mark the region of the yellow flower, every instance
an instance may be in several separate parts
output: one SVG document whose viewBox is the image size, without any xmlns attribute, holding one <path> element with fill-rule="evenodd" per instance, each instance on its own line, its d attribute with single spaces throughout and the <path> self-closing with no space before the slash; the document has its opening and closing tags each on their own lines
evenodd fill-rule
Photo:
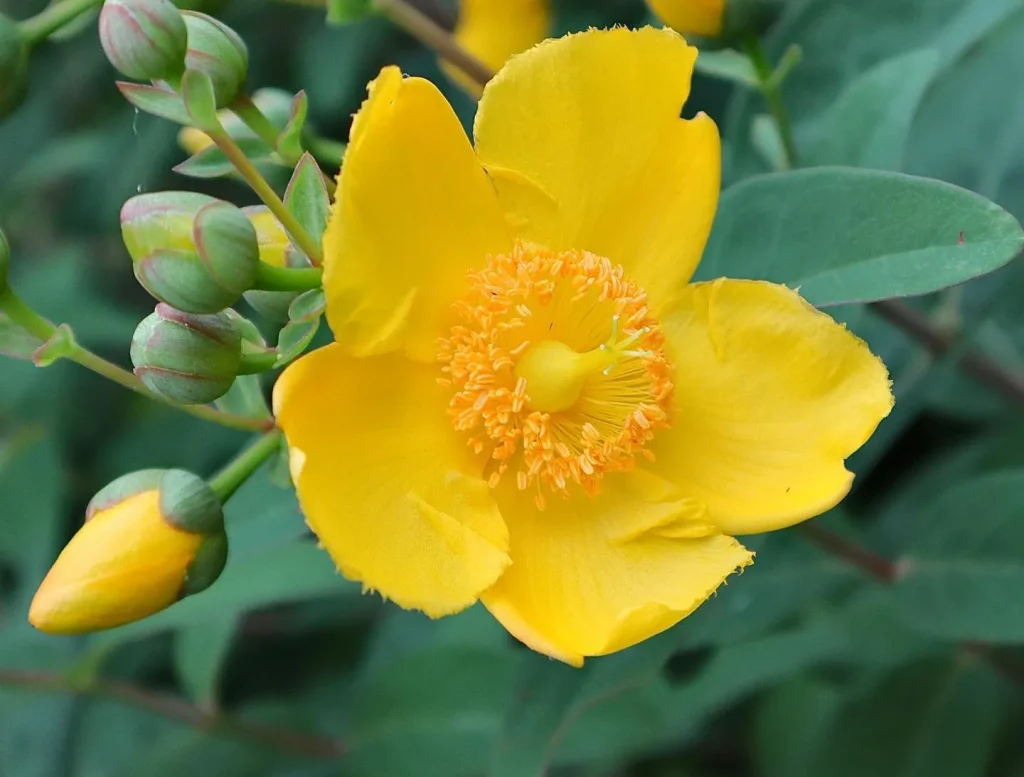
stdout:
<svg viewBox="0 0 1024 777">
<path fill-rule="evenodd" d="M 779 529 L 819 514 L 841 501 L 852 482 L 843 460 L 865 442 L 892 405 L 886 369 L 861 341 L 784 286 L 736 279 L 688 284 L 710 231 L 721 183 L 718 129 L 707 115 L 681 121 L 697 51 L 671 30 L 616 28 L 551 40 L 511 59 L 483 92 L 471 146 L 451 108 L 432 84 L 385 67 L 356 118 L 324 244 L 327 315 L 337 341 L 293 363 L 275 386 L 275 409 L 290 446 L 293 478 L 308 522 L 345 575 L 399 603 L 437 618 L 481 600 L 509 631 L 532 648 L 573 664 L 638 643 L 685 618 L 752 556 L 733 536 Z"/>
<path fill-rule="evenodd" d="M 681 33 L 712 37 L 720 35 L 722 31 L 726 0 L 646 0 L 654 13 L 667 24 Z"/>
<path fill-rule="evenodd" d="M 126 624 L 156 613 L 186 596 L 206 589 L 221 572 L 227 554 L 220 503 L 202 480 L 181 470 L 146 470 L 121 477 L 97 494 L 87 507 L 86 522 L 59 556 L 36 593 L 29 612 L 29 620 L 37 629 L 54 634 L 79 634 Z"/>
<path fill-rule="evenodd" d="M 551 26 L 550 0 L 461 0 L 454 35 L 459 45 L 493 70 L 499 70 L 510 57 L 539 43 L 549 35 Z M 441 65 L 446 74 L 474 97 L 480 97 L 481 86 L 461 70 L 442 59 Z"/>
</svg>

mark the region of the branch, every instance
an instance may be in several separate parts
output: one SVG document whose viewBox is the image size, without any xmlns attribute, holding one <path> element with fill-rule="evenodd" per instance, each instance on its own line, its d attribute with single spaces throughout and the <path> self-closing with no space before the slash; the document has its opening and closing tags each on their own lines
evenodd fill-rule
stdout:
<svg viewBox="0 0 1024 777">
<path fill-rule="evenodd" d="M 890 299 L 874 303 L 871 307 L 885 319 L 917 340 L 935 356 L 942 356 L 957 345 L 957 336 L 937 328 L 924 314 L 900 300 Z M 1024 405 L 1024 376 L 1006 368 L 977 351 L 968 351 L 960 358 L 960 365 L 964 371 L 994 389 L 1013 404 Z"/>
<path fill-rule="evenodd" d="M 812 543 L 834 556 L 865 572 L 882 584 L 889 585 L 896 582 L 901 574 L 897 564 L 875 552 L 811 522 L 805 522 L 797 527 L 801 534 Z M 1024 673 L 1019 666 L 1009 661 L 995 648 L 987 643 L 970 641 L 958 644 L 963 653 L 985 660 L 997 671 L 1024 689 Z"/>
<path fill-rule="evenodd" d="M 204 732 L 216 733 L 313 758 L 331 759 L 340 757 L 345 751 L 343 743 L 333 739 L 265 724 L 250 722 L 202 709 L 179 698 L 123 682 L 97 679 L 82 687 L 63 676 L 53 673 L 0 670 L 0 685 L 42 691 L 60 691 L 100 699 L 111 699 L 146 710 Z"/>
</svg>

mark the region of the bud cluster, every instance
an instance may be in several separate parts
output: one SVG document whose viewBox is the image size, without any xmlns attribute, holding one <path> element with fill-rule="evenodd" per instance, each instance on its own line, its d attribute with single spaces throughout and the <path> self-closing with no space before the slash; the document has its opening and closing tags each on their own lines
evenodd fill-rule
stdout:
<svg viewBox="0 0 1024 777">
<path fill-rule="evenodd" d="M 107 0 L 102 9 L 99 22 L 100 41 L 108 59 L 119 72 L 132 79 L 166 83 L 175 88 L 186 70 L 201 71 L 211 79 L 218 107 L 228 106 L 242 93 L 248 71 L 248 53 L 244 42 L 231 28 L 214 18 L 200 12 L 179 10 L 171 0 Z"/>
</svg>

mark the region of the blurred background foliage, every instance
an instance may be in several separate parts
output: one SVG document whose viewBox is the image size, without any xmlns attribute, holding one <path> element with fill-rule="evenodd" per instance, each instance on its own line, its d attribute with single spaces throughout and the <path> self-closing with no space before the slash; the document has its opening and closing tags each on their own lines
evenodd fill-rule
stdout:
<svg viewBox="0 0 1024 777">
<path fill-rule="evenodd" d="M 479 607 L 440 622 L 400 610 L 342 580 L 306 530 L 292 494 L 263 471 L 227 507 L 233 555 L 215 587 L 141 623 L 92 637 L 58 639 L 37 634 L 26 623 L 27 602 L 96 490 L 126 470 L 178 466 L 208 475 L 235 452 L 246 437 L 146 401 L 65 362 L 41 371 L 27 362 L 0 361 L 0 776 L 215 775 L 219 777 L 621 775 L 652 777 L 1024 777 L 1024 413 L 1000 392 L 964 373 L 960 359 L 969 348 L 1024 374 L 1024 266 L 1017 264 L 913 305 L 954 345 L 942 354 L 931 352 L 866 306 L 835 310 L 889 365 L 898 399 L 894 413 L 850 464 L 859 476 L 851 499 L 816 522 L 852 544 L 831 552 L 797 529 L 756 539 L 759 562 L 673 630 L 632 649 L 574 670 L 522 649 Z M 796 42 L 804 56 L 783 87 L 805 163 L 879 167 L 935 177 L 975 190 L 1024 219 L 1024 0 L 793 0 L 765 38 L 773 58 Z M 118 208 L 136 192 L 196 186 L 169 170 L 184 158 L 171 124 L 136 112 L 119 96 L 90 19 L 72 36 L 45 44 L 32 57 L 28 100 L 0 126 L 0 220 L 14 247 L 13 283 L 42 314 L 72 324 L 81 343 L 124 365 L 132 330 L 153 304 L 133 280 L 118 232 Z M 475 103 L 443 78 L 432 54 L 382 19 L 329 28 L 320 9 L 255 0 L 179 3 L 218 14 L 246 38 L 252 59 L 250 85 L 308 91 L 312 121 L 322 135 L 343 140 L 369 80 L 387 63 L 436 80 L 469 126 Z M 704 109 L 719 122 L 726 145 L 725 186 L 773 166 L 758 93 L 698 74 L 687 112 Z M 560 0 L 557 31 L 650 20 L 641 0 Z M 241 205 L 254 202 L 243 187 L 223 178 L 202 188 Z M 1 0 L 0 10 L 17 19 L 41 11 L 43 0 Z M 425 3 L 441 19 L 452 17 L 449 5 Z"/>
</svg>

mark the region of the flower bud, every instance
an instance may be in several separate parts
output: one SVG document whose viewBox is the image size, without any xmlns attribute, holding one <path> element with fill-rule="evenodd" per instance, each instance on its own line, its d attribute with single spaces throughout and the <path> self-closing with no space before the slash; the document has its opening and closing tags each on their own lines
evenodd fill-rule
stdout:
<svg viewBox="0 0 1024 777">
<path fill-rule="evenodd" d="M 276 267 L 297 269 L 311 266 L 305 256 L 293 246 L 284 228 L 273 214 L 264 206 L 251 206 L 243 209 L 255 228 L 259 245 L 260 261 Z M 289 307 L 300 292 L 264 291 L 247 291 L 244 296 L 247 302 L 261 315 L 271 322 L 282 323 L 288 320 Z"/>
<path fill-rule="evenodd" d="M 155 614 L 184 597 L 204 590 L 220 576 L 228 553 L 221 504 L 209 486 L 197 476 L 181 470 L 145 470 L 123 476 L 100 491 L 87 506 L 86 521 L 59 556 L 36 593 L 29 612 L 29 621 L 38 629 L 53 634 L 79 634 L 123 625 Z"/>
<path fill-rule="evenodd" d="M 17 23 L 0 13 L 0 118 L 12 113 L 21 103 L 27 90 L 27 83 L 29 48 L 18 29 Z"/>
<path fill-rule="evenodd" d="M 259 248 L 255 230 L 246 216 L 234 206 L 207 196 L 188 192 L 164 192 L 141 195 L 127 201 L 121 211 L 122 238 L 134 262 L 135 274 L 140 283 L 157 299 L 188 313 L 215 313 L 232 305 L 254 284 L 259 258 Z"/>
<path fill-rule="evenodd" d="M 722 32 L 725 13 L 726 0 L 646 0 L 654 13 L 665 23 L 682 34 L 715 37 L 719 36 Z"/>
<path fill-rule="evenodd" d="M 185 63 L 187 69 L 202 71 L 210 78 L 213 84 L 217 107 L 225 107 L 235 100 L 244 85 L 247 76 L 248 58 L 246 46 L 240 37 L 229 27 L 213 17 L 193 11 L 181 12 L 188 30 L 188 50 Z"/>
<path fill-rule="evenodd" d="M 184 404 L 207 404 L 229 391 L 238 373 L 241 361 L 242 333 L 234 318 L 224 313 L 209 315 L 187 314 L 162 303 L 136 328 L 131 347 L 131 357 L 135 373 L 150 390 L 168 399 Z"/>
<path fill-rule="evenodd" d="M 188 31 L 179 11 L 171 0 L 107 0 L 102 7 L 99 19 L 99 34 L 102 47 L 109 61 L 122 75 L 141 81 L 172 80 L 179 78 L 184 71 L 188 37 Z"/>
</svg>

